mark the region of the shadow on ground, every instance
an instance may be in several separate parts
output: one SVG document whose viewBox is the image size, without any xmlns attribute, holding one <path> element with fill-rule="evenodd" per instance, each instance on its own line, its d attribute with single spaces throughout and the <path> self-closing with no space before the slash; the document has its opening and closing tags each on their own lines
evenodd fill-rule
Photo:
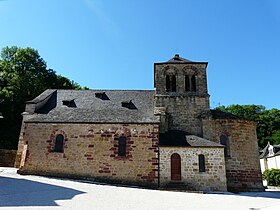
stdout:
<svg viewBox="0 0 280 210">
<path fill-rule="evenodd" d="M 244 192 L 237 195 L 244 196 L 255 197 L 270 198 L 280 199 L 280 191 L 274 190 L 276 191 L 268 191 L 268 190 L 264 192 Z"/>
<path fill-rule="evenodd" d="M 58 206 L 55 200 L 64 200 L 71 199 L 75 196 L 84 193 L 84 192 L 64 187 L 48 184 L 22 179 L 10 178 L 4 177 L 0 177 L 0 207 L 9 206 Z"/>
<path fill-rule="evenodd" d="M 267 190 L 264 192 L 243 192 L 239 193 L 223 192 L 221 193 L 217 192 L 213 192 L 208 194 L 219 194 L 228 195 L 241 196 L 250 197 L 254 197 L 269 198 L 280 199 L 280 191 L 278 190 Z"/>
</svg>

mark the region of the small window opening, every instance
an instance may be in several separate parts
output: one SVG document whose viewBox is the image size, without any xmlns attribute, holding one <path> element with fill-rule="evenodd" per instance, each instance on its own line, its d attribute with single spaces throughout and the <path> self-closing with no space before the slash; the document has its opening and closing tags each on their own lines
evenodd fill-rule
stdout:
<svg viewBox="0 0 280 210">
<path fill-rule="evenodd" d="M 191 78 L 191 91 L 197 92 L 196 91 L 197 88 L 196 87 L 196 78 L 194 74 Z"/>
<path fill-rule="evenodd" d="M 189 75 L 185 75 L 185 91 L 190 91 L 190 79 Z"/>
<path fill-rule="evenodd" d="M 171 75 L 166 75 L 166 92 L 176 92 L 176 77 L 175 75 L 169 76 Z"/>
<path fill-rule="evenodd" d="M 205 168 L 205 156 L 203 154 L 199 154 L 201 155 L 198 155 L 199 167 L 199 172 L 205 172 L 206 171 Z"/>
<path fill-rule="evenodd" d="M 128 101 L 123 101 L 122 103 L 122 107 L 124 107 L 130 109 L 137 109 L 137 108 L 132 101 L 132 100 Z"/>
<path fill-rule="evenodd" d="M 105 92 L 96 92 L 95 94 L 95 98 L 96 97 L 102 100 L 110 100 L 106 94 Z"/>
<path fill-rule="evenodd" d="M 225 157 L 229 157 L 230 155 L 229 140 L 227 136 L 223 134 L 220 136 L 220 144 L 224 145 L 224 153 Z"/>
<path fill-rule="evenodd" d="M 171 90 L 172 92 L 176 92 L 176 76 L 174 75 L 172 76 L 171 85 Z"/>
<path fill-rule="evenodd" d="M 166 77 L 166 92 L 170 92 L 171 90 L 171 85 L 170 87 L 171 83 L 170 85 L 170 78 L 168 74 Z"/>
<path fill-rule="evenodd" d="M 125 157 L 126 155 L 126 137 L 122 136 L 120 138 L 119 136 L 118 143 L 118 156 Z"/>
<path fill-rule="evenodd" d="M 57 134 L 55 141 L 54 148 L 53 152 L 63 153 L 64 140 L 64 136 L 60 134 L 58 136 Z"/>
</svg>

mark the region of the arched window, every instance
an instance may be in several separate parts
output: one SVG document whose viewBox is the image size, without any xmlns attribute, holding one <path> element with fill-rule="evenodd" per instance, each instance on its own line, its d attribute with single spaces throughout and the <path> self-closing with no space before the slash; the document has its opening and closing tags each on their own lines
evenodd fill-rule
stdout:
<svg viewBox="0 0 280 210">
<path fill-rule="evenodd" d="M 56 152 L 63 153 L 64 141 L 64 136 L 62 134 L 58 134 L 56 137 L 55 141 L 54 148 L 53 152 Z"/>
<path fill-rule="evenodd" d="M 176 77 L 175 75 L 169 76 L 171 75 L 166 75 L 166 91 L 169 92 L 176 92 Z"/>
<path fill-rule="evenodd" d="M 197 88 L 196 87 L 196 79 L 195 75 L 192 75 L 191 80 L 191 91 L 197 92 L 196 91 Z"/>
<path fill-rule="evenodd" d="M 170 91 L 175 92 L 176 92 L 176 77 L 174 74 L 172 77 L 171 86 L 172 90 Z"/>
<path fill-rule="evenodd" d="M 181 158 L 179 154 L 175 153 L 171 155 L 171 180 L 181 180 Z"/>
<path fill-rule="evenodd" d="M 169 75 L 166 75 L 166 92 L 170 92 L 171 90 L 170 79 Z"/>
<path fill-rule="evenodd" d="M 125 157 L 126 155 L 126 137 L 122 136 L 120 138 L 119 136 L 118 143 L 118 156 Z"/>
<path fill-rule="evenodd" d="M 201 155 L 198 155 L 199 168 L 199 172 L 205 172 L 205 156 L 203 154 L 199 154 Z"/>
<path fill-rule="evenodd" d="M 185 91 L 188 91 L 186 92 L 190 91 L 190 79 L 189 75 L 185 75 Z"/>
<path fill-rule="evenodd" d="M 229 157 L 230 155 L 229 138 L 228 140 L 228 137 L 226 135 L 222 134 L 220 137 L 220 144 L 224 145 L 225 146 L 224 149 L 224 153 L 225 157 Z"/>
</svg>

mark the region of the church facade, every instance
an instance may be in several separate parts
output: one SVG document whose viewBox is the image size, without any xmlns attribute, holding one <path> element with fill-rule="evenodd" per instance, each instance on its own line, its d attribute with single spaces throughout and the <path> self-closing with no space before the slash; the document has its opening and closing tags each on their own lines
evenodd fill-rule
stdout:
<svg viewBox="0 0 280 210">
<path fill-rule="evenodd" d="M 155 90 L 47 90 L 33 100 L 26 103 L 26 109 L 23 115 L 23 121 L 19 141 L 16 165 L 20 174 L 32 174 L 80 178 L 90 178 L 95 180 L 116 183 L 132 184 L 157 188 L 167 188 L 206 191 L 263 191 L 260 166 L 258 158 L 258 149 L 256 133 L 256 122 L 245 120 L 233 115 L 215 110 L 210 110 L 206 71 L 208 62 L 194 62 L 185 59 L 176 54 L 173 58 L 166 62 L 154 63 L 154 82 Z"/>
</svg>

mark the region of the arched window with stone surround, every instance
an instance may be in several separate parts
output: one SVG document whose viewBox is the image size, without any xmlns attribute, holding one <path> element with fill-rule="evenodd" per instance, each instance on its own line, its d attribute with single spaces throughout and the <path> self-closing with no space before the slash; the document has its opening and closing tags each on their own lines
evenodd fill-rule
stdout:
<svg viewBox="0 0 280 210">
<path fill-rule="evenodd" d="M 176 92 L 176 76 L 174 75 L 172 75 L 171 84 L 171 90 L 172 92 Z"/>
<path fill-rule="evenodd" d="M 166 92 L 170 92 L 171 91 L 170 82 L 170 76 L 168 75 L 166 75 Z"/>
<path fill-rule="evenodd" d="M 223 133 L 220 137 L 220 144 L 224 145 L 224 155 L 225 157 L 229 157 L 230 155 L 230 148 L 228 136 L 224 134 Z"/>
<path fill-rule="evenodd" d="M 197 87 L 195 86 L 197 85 L 196 82 L 196 77 L 197 76 L 193 75 L 191 77 L 191 91 L 196 92 Z"/>
<path fill-rule="evenodd" d="M 118 156 L 123 157 L 127 156 L 126 155 L 126 137 L 122 136 L 120 138 L 119 136 L 118 143 Z"/>
<path fill-rule="evenodd" d="M 190 79 L 189 75 L 185 75 L 185 91 L 188 92 L 191 90 L 190 85 Z"/>
<path fill-rule="evenodd" d="M 205 168 L 205 156 L 203 154 L 199 154 L 201 155 L 198 155 L 199 168 L 199 172 L 205 172 L 206 171 Z"/>
<path fill-rule="evenodd" d="M 62 134 L 58 134 L 55 139 L 53 152 L 63 153 L 64 147 L 64 136 Z"/>
<path fill-rule="evenodd" d="M 176 76 L 174 75 L 166 75 L 166 92 L 176 92 Z"/>
</svg>

